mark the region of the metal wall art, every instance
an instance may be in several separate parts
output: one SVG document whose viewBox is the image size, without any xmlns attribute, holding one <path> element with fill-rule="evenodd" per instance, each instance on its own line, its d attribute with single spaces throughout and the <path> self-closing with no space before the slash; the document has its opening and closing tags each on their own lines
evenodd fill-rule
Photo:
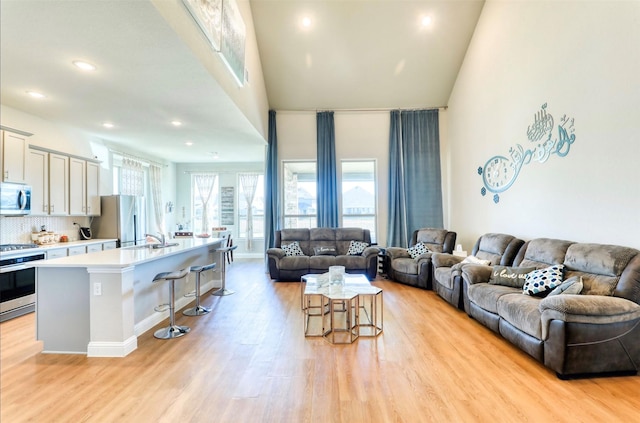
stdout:
<svg viewBox="0 0 640 423">
<path fill-rule="evenodd" d="M 546 102 L 535 115 L 533 123 L 527 127 L 527 138 L 530 143 L 528 149 L 519 144 L 509 149 L 509 158 L 499 155 L 491 157 L 484 166 L 478 167 L 477 172 L 481 176 L 484 185 L 481 189 L 481 195 L 485 196 L 489 193 L 493 193 L 493 201 L 497 204 L 500 199 L 499 194 L 510 188 L 517 178 L 523 166 L 530 164 L 532 160 L 544 164 L 553 154 L 563 158 L 568 154 L 571 146 L 575 142 L 574 125 L 574 119 L 564 114 L 557 125 L 553 116 L 548 112 Z"/>
</svg>

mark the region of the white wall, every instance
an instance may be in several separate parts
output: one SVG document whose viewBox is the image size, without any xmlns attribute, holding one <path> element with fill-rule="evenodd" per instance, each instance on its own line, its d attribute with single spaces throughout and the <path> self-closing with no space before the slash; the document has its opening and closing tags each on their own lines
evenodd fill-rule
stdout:
<svg viewBox="0 0 640 423">
<path fill-rule="evenodd" d="M 638 165 L 640 108 L 640 2 L 630 1 L 520 1 L 516 2 L 488 1 L 485 5 L 449 102 L 447 136 L 450 149 L 446 161 L 450 166 L 450 225 L 468 251 L 479 236 L 487 232 L 504 232 L 526 239 L 549 237 L 575 241 L 617 244 L 640 248 L 640 169 Z M 515 183 L 500 195 L 500 203 L 494 204 L 490 194 L 484 197 L 479 193 L 483 185 L 477 170 L 493 155 L 509 155 L 509 148 L 519 143 L 526 148 L 536 147 L 527 138 L 527 127 L 533 123 L 534 115 L 545 102 L 557 125 L 564 114 L 575 119 L 575 141 L 566 157 L 551 156 L 547 162 L 525 165 Z"/>
</svg>

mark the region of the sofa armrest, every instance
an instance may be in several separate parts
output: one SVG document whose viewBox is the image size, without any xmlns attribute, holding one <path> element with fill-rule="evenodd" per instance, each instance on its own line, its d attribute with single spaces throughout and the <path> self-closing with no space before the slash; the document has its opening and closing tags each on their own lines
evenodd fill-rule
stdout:
<svg viewBox="0 0 640 423">
<path fill-rule="evenodd" d="M 543 339 L 547 339 L 549 323 L 553 319 L 573 323 L 602 324 L 603 325 L 628 321 L 640 318 L 640 305 L 624 298 L 610 296 L 588 295 L 571 295 L 563 294 L 544 298 L 539 305 L 542 321 L 542 333 Z"/>
<path fill-rule="evenodd" d="M 463 257 L 455 256 L 451 254 L 445 253 L 432 253 L 431 259 L 434 267 L 451 267 L 458 263 L 462 262 L 464 259 Z"/>
<path fill-rule="evenodd" d="M 461 271 L 462 278 L 470 285 L 480 283 L 487 283 L 490 279 L 492 271 L 492 266 L 488 266 L 476 264 L 466 264 L 462 266 Z"/>
<path fill-rule="evenodd" d="M 375 246 L 369 246 L 363 251 L 362 256 L 367 257 L 374 255 L 378 256 L 377 255 L 381 252 L 380 251 L 379 247 Z"/>
<path fill-rule="evenodd" d="M 410 258 L 410 254 L 408 253 L 407 249 L 399 247 L 388 247 L 386 250 L 386 255 L 392 260 L 399 258 Z"/>
<path fill-rule="evenodd" d="M 268 256 L 280 259 L 284 258 L 286 255 L 284 251 L 280 248 L 269 248 L 266 252 Z"/>
</svg>

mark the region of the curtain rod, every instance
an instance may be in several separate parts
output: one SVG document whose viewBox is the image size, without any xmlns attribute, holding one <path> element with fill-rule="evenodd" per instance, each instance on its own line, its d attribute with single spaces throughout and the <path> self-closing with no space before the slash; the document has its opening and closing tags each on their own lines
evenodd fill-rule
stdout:
<svg viewBox="0 0 640 423">
<path fill-rule="evenodd" d="M 161 167 L 168 167 L 169 165 L 152 160 L 134 155 L 134 154 L 124 152 L 112 149 L 109 148 L 109 151 L 113 154 L 118 154 L 122 156 L 140 161 L 141 161 Z"/>
<path fill-rule="evenodd" d="M 280 109 L 281 110 L 276 109 L 276 112 L 280 111 L 281 112 L 389 112 L 395 110 L 405 111 L 420 110 L 429 110 L 442 109 L 447 110 L 448 106 L 443 106 L 424 107 L 408 108 L 371 108 L 351 109 L 347 108 L 343 109 L 298 109 L 294 110 Z"/>
</svg>

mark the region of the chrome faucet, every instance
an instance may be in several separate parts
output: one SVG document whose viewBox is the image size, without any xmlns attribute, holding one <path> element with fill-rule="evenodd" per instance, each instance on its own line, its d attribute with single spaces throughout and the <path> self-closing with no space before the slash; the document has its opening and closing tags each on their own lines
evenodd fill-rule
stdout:
<svg viewBox="0 0 640 423">
<path fill-rule="evenodd" d="M 159 233 L 160 237 L 157 236 L 152 234 L 145 234 L 145 237 L 149 237 L 153 238 L 159 242 L 164 246 L 166 244 L 165 241 L 165 236 L 163 233 Z"/>
</svg>

